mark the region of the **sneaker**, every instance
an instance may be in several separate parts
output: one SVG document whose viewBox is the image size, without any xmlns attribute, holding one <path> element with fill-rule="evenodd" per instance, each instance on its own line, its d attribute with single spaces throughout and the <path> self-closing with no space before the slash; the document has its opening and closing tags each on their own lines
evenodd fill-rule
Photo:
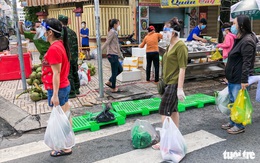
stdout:
<svg viewBox="0 0 260 163">
<path fill-rule="evenodd" d="M 221 128 L 225 130 L 227 130 L 233 127 L 234 126 L 229 123 L 227 123 L 221 126 Z"/>
<path fill-rule="evenodd" d="M 234 134 L 232 135 L 238 134 L 244 132 L 245 132 L 245 128 L 243 127 L 244 128 L 239 128 L 236 126 L 235 126 L 231 128 L 226 131 L 230 134 Z"/>
</svg>

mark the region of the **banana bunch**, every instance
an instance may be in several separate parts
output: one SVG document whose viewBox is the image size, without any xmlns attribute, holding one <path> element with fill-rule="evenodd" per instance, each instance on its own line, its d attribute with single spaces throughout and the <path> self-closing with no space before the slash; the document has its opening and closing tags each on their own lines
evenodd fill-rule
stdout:
<svg viewBox="0 0 260 163">
<path fill-rule="evenodd" d="M 79 53 L 79 58 L 80 60 L 84 60 L 85 58 L 85 54 L 82 52 Z"/>
</svg>

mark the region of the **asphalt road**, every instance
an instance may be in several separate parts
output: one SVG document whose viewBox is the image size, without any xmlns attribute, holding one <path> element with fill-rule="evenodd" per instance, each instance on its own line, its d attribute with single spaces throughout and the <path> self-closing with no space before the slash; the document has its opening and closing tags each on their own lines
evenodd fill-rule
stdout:
<svg viewBox="0 0 260 163">
<path fill-rule="evenodd" d="M 213 105 L 209 105 L 201 109 L 188 109 L 187 111 L 180 114 L 180 130 L 184 136 L 185 135 L 202 130 L 206 131 L 220 138 L 225 139 L 225 141 L 219 142 L 192 152 L 187 154 L 181 163 L 219 163 L 232 162 L 236 163 L 245 162 L 253 162 L 257 163 L 260 162 L 260 109 L 260 104 L 254 102 L 255 95 L 255 91 L 250 91 L 252 101 L 254 108 L 253 121 L 252 125 L 248 125 L 246 128 L 246 132 L 238 135 L 231 135 L 220 128 L 221 124 L 226 123 L 229 118 L 217 111 Z M 91 163 L 130 152 L 131 153 L 134 149 L 132 148 L 129 129 L 125 130 L 118 129 L 117 133 L 111 133 L 116 129 L 117 131 L 118 126 L 108 126 L 96 132 L 97 138 L 89 140 L 88 134 L 93 135 L 90 131 L 86 131 L 75 133 L 79 136 L 86 133 L 86 140 L 76 145 L 73 149 L 73 155 L 57 158 L 53 158 L 49 156 L 50 151 L 46 151 L 21 158 L 8 161 L 11 163 L 43 163 L 47 162 L 78 163 Z M 2 139 L 0 150 L 3 149 L 13 147 L 20 145 L 43 140 L 44 130 L 39 130 L 24 134 L 20 137 L 13 136 Z M 230 152 L 241 151 L 255 152 L 255 159 L 224 160 L 223 154 L 225 151 Z M 127 124 L 131 124 L 137 119 L 146 119 L 153 123 L 154 127 L 160 127 L 160 116 L 156 113 L 148 116 L 134 116 L 127 118 Z M 149 155 L 145 155 L 143 160 L 138 162 L 146 163 L 146 158 L 152 157 Z M 132 155 L 128 157 L 133 158 L 136 156 Z M 19 148 L 15 149 L 19 151 Z M 132 162 L 130 158 L 129 162 Z M 119 159 L 117 162 L 121 162 Z M 107 136 L 102 136 L 103 134 Z"/>
</svg>

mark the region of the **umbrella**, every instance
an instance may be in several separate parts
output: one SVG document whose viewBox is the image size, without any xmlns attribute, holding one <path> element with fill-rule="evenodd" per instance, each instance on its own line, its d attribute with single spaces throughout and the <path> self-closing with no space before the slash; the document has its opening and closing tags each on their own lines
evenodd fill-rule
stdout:
<svg viewBox="0 0 260 163">
<path fill-rule="evenodd" d="M 260 19 L 260 0 L 243 0 L 231 6 L 231 17 L 234 18 L 240 15 L 246 15 L 250 17 L 252 19 Z"/>
</svg>

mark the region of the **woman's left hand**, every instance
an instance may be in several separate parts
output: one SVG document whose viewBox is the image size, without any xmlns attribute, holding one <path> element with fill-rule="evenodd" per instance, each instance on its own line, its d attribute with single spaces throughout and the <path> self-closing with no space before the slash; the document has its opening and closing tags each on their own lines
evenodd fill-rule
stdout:
<svg viewBox="0 0 260 163">
<path fill-rule="evenodd" d="M 246 90 L 246 88 L 250 85 L 247 83 L 241 83 L 241 89 Z"/>
<path fill-rule="evenodd" d="M 58 106 L 59 104 L 59 100 L 58 95 L 53 95 L 51 99 L 51 104 L 55 105 L 53 106 Z"/>
</svg>

